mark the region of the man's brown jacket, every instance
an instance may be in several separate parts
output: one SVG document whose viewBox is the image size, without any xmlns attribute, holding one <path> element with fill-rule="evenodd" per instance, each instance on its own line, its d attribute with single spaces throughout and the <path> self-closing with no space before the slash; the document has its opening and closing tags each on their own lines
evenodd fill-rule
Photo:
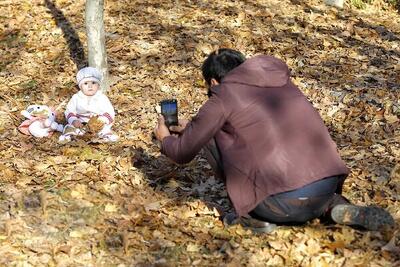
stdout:
<svg viewBox="0 0 400 267">
<path fill-rule="evenodd" d="M 221 153 L 228 194 L 238 214 L 243 215 L 250 211 L 267 196 L 296 189 L 326 177 L 348 174 L 348 170 L 338 154 L 336 145 L 331 138 L 320 116 L 303 94 L 290 80 L 288 67 L 279 59 L 268 56 L 257 56 L 246 61 L 228 73 L 219 85 L 211 87 L 212 95 L 185 129 L 182 135 L 178 137 L 170 136 L 163 139 L 162 152 L 177 163 L 188 163 L 214 136 Z"/>
</svg>

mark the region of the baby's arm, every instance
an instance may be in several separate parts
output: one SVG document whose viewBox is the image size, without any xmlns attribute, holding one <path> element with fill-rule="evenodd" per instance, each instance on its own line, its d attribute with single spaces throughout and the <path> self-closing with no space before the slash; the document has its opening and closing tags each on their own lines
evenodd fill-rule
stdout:
<svg viewBox="0 0 400 267">
<path fill-rule="evenodd" d="M 114 121 L 115 116 L 115 112 L 113 107 L 109 99 L 106 95 L 102 95 L 105 96 L 101 99 L 102 109 L 102 114 L 100 114 L 99 119 L 106 124 L 112 124 Z"/>
<path fill-rule="evenodd" d="M 67 105 L 66 107 L 65 114 L 64 112 L 68 124 L 74 125 L 75 127 L 79 127 L 79 125 L 75 125 L 77 120 L 79 122 L 77 115 L 77 97 L 75 94 L 70 100 Z"/>
</svg>

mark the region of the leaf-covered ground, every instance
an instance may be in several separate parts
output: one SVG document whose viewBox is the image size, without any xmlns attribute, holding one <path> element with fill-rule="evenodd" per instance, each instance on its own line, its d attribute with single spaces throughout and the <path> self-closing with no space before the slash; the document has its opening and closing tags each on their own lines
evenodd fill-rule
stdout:
<svg viewBox="0 0 400 267">
<path fill-rule="evenodd" d="M 0 260 L 0 266 L 307 266 L 400 266 L 400 99 L 400 16 L 380 2 L 361 11 L 347 6 L 343 11 L 327 7 L 320 1 L 275 0 L 217 1 L 157 1 L 107 0 L 105 13 L 108 59 L 113 86 L 108 94 L 117 111 L 115 130 L 122 140 L 115 144 L 88 144 L 83 140 L 64 145 L 57 144 L 57 134 L 49 139 L 36 139 L 19 134 L 16 127 L 24 120 L 19 112 L 33 103 L 63 106 L 76 90 L 74 77 L 78 67 L 85 65 L 86 47 L 83 0 L 1 0 L 0 5 Z M 209 166 L 201 156 L 188 165 L 176 166 L 160 154 L 151 134 L 156 121 L 155 105 L 163 98 L 178 97 L 181 117 L 191 117 L 206 99 L 199 67 L 207 54 L 218 47 L 232 47 L 250 56 L 263 53 L 278 56 L 289 64 L 295 81 L 322 115 L 351 172 L 344 189 L 345 196 L 357 204 L 382 206 L 392 213 L 397 223 L 396 230 L 388 232 L 368 232 L 335 225 L 322 225 L 316 220 L 304 226 L 282 227 L 270 234 L 254 235 L 240 227 L 224 228 L 218 216 L 231 209 L 223 185 L 215 180 Z"/>
</svg>

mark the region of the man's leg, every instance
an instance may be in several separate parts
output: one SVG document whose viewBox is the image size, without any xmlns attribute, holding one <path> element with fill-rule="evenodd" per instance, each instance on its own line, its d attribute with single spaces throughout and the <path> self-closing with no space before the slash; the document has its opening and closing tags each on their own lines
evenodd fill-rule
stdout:
<svg viewBox="0 0 400 267">
<path fill-rule="evenodd" d="M 240 223 L 253 229 L 258 232 L 269 232 L 277 226 L 271 223 L 289 224 L 298 223 L 303 223 L 314 218 L 321 216 L 331 203 L 341 203 L 339 197 L 334 193 L 344 183 L 337 177 L 328 181 L 320 182 L 305 188 L 268 197 L 262 202 L 246 217 L 239 218 L 234 214 L 227 214 L 224 218 L 224 223 L 228 225 Z M 207 160 L 213 170 L 216 177 L 225 180 L 221 155 L 217 146 L 214 137 L 203 149 Z M 313 199 L 309 197 L 314 196 Z"/>
<path fill-rule="evenodd" d="M 333 222 L 346 225 L 362 227 L 368 230 L 377 230 L 392 227 L 395 223 L 391 215 L 386 211 L 379 207 L 366 207 L 353 205 L 345 198 L 336 192 L 335 185 L 341 186 L 343 179 L 340 177 L 329 177 L 296 190 L 275 195 L 267 198 L 256 207 L 250 214 L 254 218 L 275 223 L 288 224 L 292 224 L 303 223 L 315 218 L 319 218 L 323 221 Z M 325 193 L 324 195 L 314 195 L 314 192 Z"/>
<path fill-rule="evenodd" d="M 268 233 L 272 231 L 276 228 L 276 225 L 263 221 L 252 218 L 250 216 L 242 217 L 238 218 L 236 214 L 232 213 L 229 213 L 222 217 L 225 225 L 240 224 L 244 227 L 250 229 L 254 232 L 261 233 Z M 225 175 L 223 169 L 223 165 L 221 155 L 218 148 L 214 138 L 203 148 L 205 155 L 208 162 L 212 168 L 215 176 L 221 180 L 225 181 Z"/>
<path fill-rule="evenodd" d="M 325 212 L 322 217 L 321 216 L 322 221 L 338 223 L 339 224 L 362 227 L 368 230 L 377 230 L 389 227 L 392 227 L 395 223 L 393 217 L 387 211 L 382 208 L 374 206 L 357 206 L 350 203 L 351 202 L 341 195 L 344 178 L 340 181 L 334 197 Z"/>
<path fill-rule="evenodd" d="M 207 160 L 210 165 L 211 166 L 216 177 L 220 179 L 225 181 L 225 176 L 223 170 L 223 165 L 221 155 L 220 153 L 217 145 L 214 138 L 212 138 L 209 142 L 203 149 L 204 152 Z"/>
<path fill-rule="evenodd" d="M 301 224 L 313 219 L 321 216 L 330 206 L 332 202 L 345 203 L 339 201 L 341 200 L 335 192 L 340 181 L 338 176 L 333 176 L 318 181 L 292 191 L 285 192 L 268 197 L 253 209 L 249 214 L 251 216 L 257 219 L 270 222 L 282 224 Z"/>
<path fill-rule="evenodd" d="M 272 231 L 275 225 L 269 223 L 292 224 L 301 224 L 318 217 L 325 221 L 333 221 L 339 224 L 361 226 L 369 230 L 375 230 L 385 226 L 390 226 L 394 225 L 394 221 L 391 215 L 381 208 L 375 207 L 363 207 L 352 205 L 346 198 L 341 195 L 344 178 L 343 176 L 333 176 L 321 180 L 299 189 L 283 193 L 268 197 L 249 213 L 249 216 L 239 220 L 230 214 L 223 220 L 229 223 L 238 222 L 253 229 L 254 231 L 267 232 Z M 206 146 L 204 150 L 207 159 L 217 177 L 225 180 L 220 152 L 213 138 Z"/>
</svg>

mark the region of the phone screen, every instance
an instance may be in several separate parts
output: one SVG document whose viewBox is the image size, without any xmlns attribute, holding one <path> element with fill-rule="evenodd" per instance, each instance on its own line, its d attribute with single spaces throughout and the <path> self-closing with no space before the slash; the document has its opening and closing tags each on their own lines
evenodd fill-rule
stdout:
<svg viewBox="0 0 400 267">
<path fill-rule="evenodd" d="M 168 100 L 165 100 L 161 101 L 161 112 L 165 119 L 165 122 L 167 126 L 174 125 L 178 125 L 178 116 L 177 103 L 176 99 L 172 99 Z"/>
</svg>

